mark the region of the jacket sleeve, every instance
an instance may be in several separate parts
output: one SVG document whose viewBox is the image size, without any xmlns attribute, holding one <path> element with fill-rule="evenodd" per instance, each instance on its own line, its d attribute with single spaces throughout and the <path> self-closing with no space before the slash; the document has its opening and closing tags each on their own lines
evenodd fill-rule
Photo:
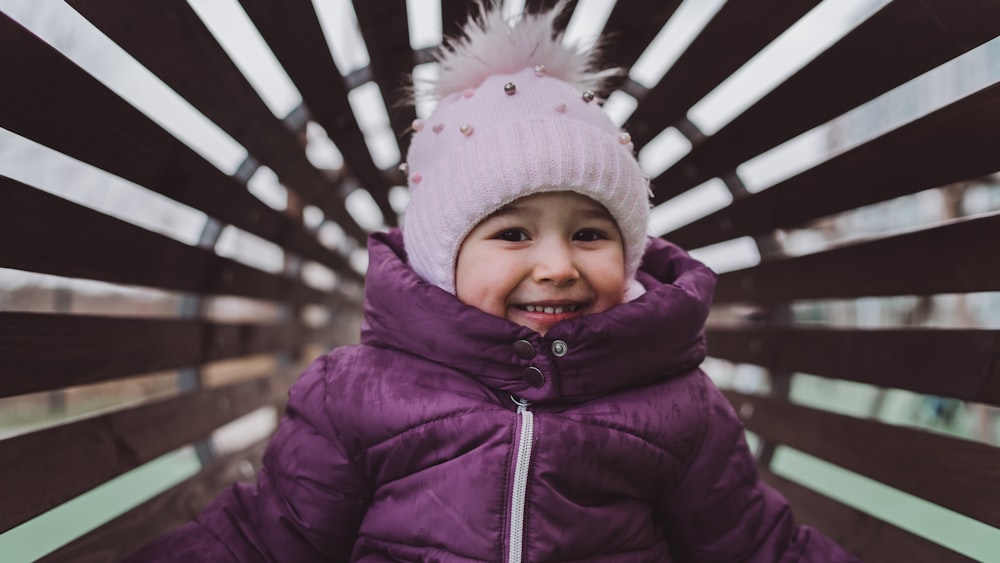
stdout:
<svg viewBox="0 0 1000 563">
<path fill-rule="evenodd" d="M 768 563 L 814 562 L 843 563 L 860 561 L 813 527 L 796 526 L 788 503 L 780 494 L 759 479 L 755 460 L 745 443 L 743 427 L 723 394 L 706 378 L 702 390 L 705 405 L 703 433 L 685 475 L 677 487 L 666 495 L 658 509 L 664 520 L 664 526 L 672 554 L 676 560 L 704 562 L 714 561 Z"/>
<path fill-rule="evenodd" d="M 292 388 L 286 413 L 268 447 L 256 483 L 234 485 L 216 499 L 191 523 L 159 538 L 126 560 L 130 562 L 259 561 L 348 561 L 369 497 L 364 480 L 341 443 L 327 415 L 328 357 L 322 357 L 309 368 Z"/>
</svg>

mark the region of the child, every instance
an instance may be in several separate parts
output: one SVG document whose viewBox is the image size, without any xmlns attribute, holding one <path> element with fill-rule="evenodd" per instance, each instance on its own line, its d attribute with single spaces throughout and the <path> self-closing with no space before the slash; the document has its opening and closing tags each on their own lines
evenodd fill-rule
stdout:
<svg viewBox="0 0 1000 563">
<path fill-rule="evenodd" d="M 555 12 L 524 17 L 511 28 L 495 10 L 465 28 L 466 39 L 442 52 L 437 107 L 427 122 L 415 121 L 408 171 L 411 197 L 402 230 L 372 236 L 361 345 L 338 348 L 312 365 L 291 390 L 287 413 L 269 447 L 256 486 L 233 486 L 192 523 L 148 546 L 131 560 L 342 561 L 599 561 L 603 562 L 716 561 L 854 561 L 852 557 L 816 530 L 795 526 L 786 501 L 760 481 L 734 411 L 698 367 L 705 355 L 703 329 L 716 277 L 669 242 L 646 237 L 650 190 L 636 163 L 628 136 L 613 125 L 590 93 L 610 74 L 591 72 L 591 61 L 552 36 Z"/>
</svg>

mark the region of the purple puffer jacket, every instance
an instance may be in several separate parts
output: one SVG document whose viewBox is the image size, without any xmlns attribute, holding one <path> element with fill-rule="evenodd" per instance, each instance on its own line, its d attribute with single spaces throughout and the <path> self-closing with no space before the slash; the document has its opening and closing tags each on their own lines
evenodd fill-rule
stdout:
<svg viewBox="0 0 1000 563">
<path fill-rule="evenodd" d="M 641 298 L 606 312 L 559 324 L 544 336 L 470 307 L 420 279 L 406 264 L 399 232 L 372 237 L 362 345 L 339 348 L 314 363 L 292 389 L 287 414 L 269 447 L 256 485 L 235 485 L 190 524 L 148 546 L 131 561 L 334 561 L 537 562 L 852 561 L 856 560 L 816 530 L 795 526 L 785 500 L 759 481 L 741 426 L 729 405 L 698 367 L 705 355 L 704 325 L 715 281 L 714 274 L 671 244 L 654 239 L 645 257 L 639 279 L 648 290 Z"/>
</svg>

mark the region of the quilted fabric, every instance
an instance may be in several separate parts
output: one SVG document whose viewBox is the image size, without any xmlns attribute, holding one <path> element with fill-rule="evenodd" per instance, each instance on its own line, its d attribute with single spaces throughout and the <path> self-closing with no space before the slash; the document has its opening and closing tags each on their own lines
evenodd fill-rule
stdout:
<svg viewBox="0 0 1000 563">
<path fill-rule="evenodd" d="M 850 555 L 814 529 L 795 526 L 785 499 L 759 481 L 738 418 L 699 366 L 706 353 L 703 327 L 715 281 L 713 273 L 668 242 L 652 240 L 638 278 L 648 289 L 642 297 L 602 313 L 559 324 L 544 336 L 468 306 L 417 276 L 408 266 L 399 232 L 373 236 L 362 344 L 337 349 L 316 361 L 293 387 L 286 416 L 271 443 L 256 485 L 235 485 L 191 524 L 143 549 L 132 561 L 212 560 L 225 561 L 592 561 L 596 562 L 699 561 L 854 561 Z M 524 435 L 530 454 L 524 486 L 522 527 L 511 515 L 519 444 Z M 514 401 L 527 402 L 533 425 L 528 428 Z M 512 559 L 509 547 L 512 536 L 522 537 L 521 549 Z"/>
</svg>

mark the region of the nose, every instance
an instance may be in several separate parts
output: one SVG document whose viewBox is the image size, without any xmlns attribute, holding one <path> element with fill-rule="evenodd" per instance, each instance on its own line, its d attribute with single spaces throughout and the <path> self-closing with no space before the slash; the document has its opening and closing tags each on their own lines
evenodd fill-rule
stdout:
<svg viewBox="0 0 1000 563">
<path fill-rule="evenodd" d="M 573 251 L 568 242 L 558 241 L 551 241 L 538 246 L 534 258 L 533 279 L 538 283 L 546 283 L 558 286 L 570 285 L 581 277 L 577 268 Z"/>
</svg>

